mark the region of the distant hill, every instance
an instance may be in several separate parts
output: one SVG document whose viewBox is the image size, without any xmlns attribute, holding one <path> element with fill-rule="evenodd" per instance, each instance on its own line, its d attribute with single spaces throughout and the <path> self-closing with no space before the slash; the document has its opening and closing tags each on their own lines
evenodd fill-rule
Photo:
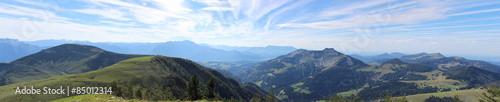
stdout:
<svg viewBox="0 0 500 102">
<path fill-rule="evenodd" d="M 244 68 L 251 66 L 257 63 L 262 62 L 260 61 L 197 61 L 197 63 L 198 63 L 206 67 L 207 67 L 219 70 L 219 69 L 231 71 L 229 72 L 234 73 L 236 74 L 241 70 Z"/>
<path fill-rule="evenodd" d="M 256 84 L 265 89 L 274 89 L 277 97 L 283 101 L 308 101 L 321 100 L 323 95 L 327 97 L 336 94 L 356 94 L 365 100 L 376 100 L 382 98 L 384 94 L 388 92 L 393 96 L 403 96 L 404 94 L 411 95 L 449 91 L 453 89 L 466 89 L 475 88 L 497 81 L 495 73 L 476 68 L 466 71 L 453 71 L 456 69 L 443 69 L 424 64 L 428 61 L 438 61 L 448 58 L 438 53 L 430 54 L 422 53 L 414 55 L 407 55 L 393 58 L 389 58 L 377 65 L 368 65 L 354 58 L 338 52 L 330 48 L 319 51 L 311 51 L 300 49 L 289 54 L 278 57 L 278 58 L 262 62 L 244 69 L 238 74 L 242 79 Z M 480 76 L 478 73 L 485 74 Z M 458 77 L 461 75 L 467 77 Z M 476 65 L 484 65 L 476 63 Z"/>
<path fill-rule="evenodd" d="M 265 59 L 272 59 L 277 57 L 281 55 L 287 54 L 296 50 L 298 50 L 297 49 L 291 46 L 274 46 L 270 45 L 265 47 L 245 47 L 235 46 L 217 45 L 201 44 L 199 45 L 211 47 L 212 48 L 219 49 L 227 51 L 237 51 L 246 54 L 254 54 L 264 58 Z"/>
<path fill-rule="evenodd" d="M 246 55 L 241 53 L 237 51 L 228 51 L 211 48 L 206 46 L 202 46 L 195 43 L 194 42 L 185 40 L 186 41 L 175 41 L 167 42 L 158 46 L 151 51 L 150 54 L 157 55 L 162 55 L 172 57 L 179 57 L 197 61 L 230 61 L 249 60 L 255 60 L 262 59 L 258 56 L 254 55 Z"/>
<path fill-rule="evenodd" d="M 282 55 L 287 54 L 296 50 L 297 50 L 296 48 L 289 46 L 267 46 L 265 47 L 250 47 L 248 50 L 242 51 L 242 53 L 253 54 L 259 55 L 265 59 L 272 59 Z"/>
<path fill-rule="evenodd" d="M 245 88 L 254 93 L 260 94 L 259 93 L 263 96 L 263 97 L 269 95 L 267 90 L 264 90 L 257 85 L 253 83 L 247 82 L 244 83 L 240 85 Z"/>
<path fill-rule="evenodd" d="M 251 48 L 251 47 L 235 46 L 219 45 L 212 45 L 204 43 L 202 43 L 198 45 L 205 46 L 217 49 L 228 51 L 237 51 L 242 52 L 247 50 Z"/>
<path fill-rule="evenodd" d="M 500 73 L 500 66 L 492 64 L 487 62 L 476 60 L 470 60 L 460 57 L 445 57 L 447 58 L 443 58 L 435 60 L 425 61 L 420 63 L 420 64 L 430 66 L 436 68 L 443 69 L 443 70 L 447 69 L 451 69 L 463 67 L 468 66 L 472 66 L 490 71 Z"/>
<path fill-rule="evenodd" d="M 157 43 L 145 43 L 133 42 L 129 43 L 125 42 L 93 42 L 85 41 L 63 40 L 40 40 L 36 41 L 24 41 L 24 42 L 32 45 L 39 46 L 44 49 L 63 44 L 70 43 L 80 44 L 87 45 L 95 46 L 105 50 L 118 53 L 135 54 L 156 54 L 168 56 L 172 56 L 172 53 L 183 55 L 174 57 L 191 58 L 195 58 L 191 60 L 202 61 L 234 61 L 257 60 L 271 59 L 278 56 L 286 54 L 296 50 L 296 48 L 289 46 L 277 46 L 255 47 L 246 47 L 232 46 L 220 45 L 198 44 L 188 40 L 182 41 L 172 41 Z M 187 47 L 194 49 L 200 52 L 194 52 L 187 49 L 182 49 Z M 179 52 L 165 51 L 160 51 L 163 50 L 176 50 Z M 207 53 L 209 57 L 195 56 L 198 55 L 206 55 Z M 203 52 L 198 50 L 206 50 L 209 52 Z"/>
<path fill-rule="evenodd" d="M 36 41 L 27 41 L 26 43 L 39 46 L 43 48 L 48 48 L 63 44 L 71 43 L 78 44 L 89 45 L 98 47 L 104 50 L 118 53 L 135 54 L 149 54 L 150 51 L 161 43 L 136 43 L 114 42 L 94 42 L 84 41 L 64 40 L 40 40 Z"/>
<path fill-rule="evenodd" d="M 41 50 L 41 48 L 37 46 L 21 42 L 15 39 L 0 39 L 0 58 L 0 62 L 10 62 L 14 60 L 37 52 Z"/>
<path fill-rule="evenodd" d="M 456 66 L 447 66 L 447 68 L 442 68 L 444 65 L 440 68 L 423 64 L 424 63 L 437 62 L 435 63 L 454 62 L 451 58 L 460 60 L 457 63 L 470 63 L 466 60 L 460 58 L 446 57 L 448 58 L 443 58 L 420 63 L 406 63 L 396 58 L 385 62 L 373 68 L 362 69 L 372 71 L 379 74 L 374 77 L 377 81 L 373 83 L 369 83 L 369 85 L 358 92 L 356 91 L 358 96 L 365 100 L 373 100 L 380 99 L 384 94 L 388 93 L 394 96 L 403 96 L 405 92 L 407 95 L 422 94 L 426 93 L 445 92 L 451 91 L 452 89 L 459 90 L 474 88 L 478 88 L 484 85 L 492 84 L 492 83 L 500 81 L 500 74 L 472 66 L 467 65 L 463 66 L 459 64 Z M 475 63 L 475 65 L 482 66 L 484 67 L 483 64 Z M 459 62 L 464 61 L 466 62 Z"/>
<path fill-rule="evenodd" d="M 472 66 L 464 66 L 466 67 L 457 68 L 444 71 L 444 75 L 447 75 L 449 79 L 453 79 L 463 81 L 468 83 L 469 85 L 469 87 L 480 87 L 483 85 L 491 83 L 500 81 L 500 74 L 489 71 Z"/>
<path fill-rule="evenodd" d="M 409 64 L 402 61 L 396 58 L 395 59 L 387 61 L 380 65 L 381 70 L 382 69 L 386 69 L 394 71 L 393 72 L 385 74 L 381 77 L 381 79 L 386 80 L 425 80 L 428 78 L 425 76 L 413 73 L 420 72 L 429 72 L 434 70 L 434 69 L 430 67 L 417 64 Z"/>
<path fill-rule="evenodd" d="M 235 80 L 239 83 L 242 84 L 240 83 L 244 83 L 244 82 L 241 78 L 229 71 L 224 69 L 214 69 L 216 70 L 222 74 L 226 77 L 231 78 Z"/>
<path fill-rule="evenodd" d="M 500 62 L 495 62 L 491 61 L 489 62 L 498 66 L 500 66 Z"/>
<path fill-rule="evenodd" d="M 122 61 L 110 66 L 98 70 L 85 73 L 59 76 L 51 78 L 19 83 L 12 85 L 0 86 L 0 100 L 5 101 L 49 101 L 69 97 L 65 95 L 32 95 L 29 97 L 24 97 L 24 95 L 15 95 L 13 88 L 20 86 L 34 86 L 34 88 L 67 86 L 71 87 L 94 86 L 106 86 L 113 81 L 117 81 L 120 86 L 127 85 L 127 83 L 133 83 L 138 86 L 134 86 L 144 90 L 149 89 L 154 89 L 160 87 L 167 88 L 165 87 L 171 88 L 174 97 L 179 99 L 183 96 L 186 89 L 187 83 L 194 74 L 196 74 L 202 86 L 213 76 L 216 83 L 214 90 L 223 98 L 231 99 L 229 98 L 248 100 L 256 94 L 240 85 L 233 79 L 225 77 L 220 73 L 212 69 L 204 67 L 189 60 L 179 58 L 175 58 L 160 56 L 149 56 L 145 57 L 134 58 Z"/>
<path fill-rule="evenodd" d="M 406 55 L 401 53 L 395 52 L 389 54 L 388 53 L 384 53 L 379 55 L 369 56 L 363 56 L 355 54 L 349 55 L 350 56 L 354 58 L 358 59 L 366 63 L 368 63 L 378 60 L 389 58 L 393 58 L 398 57 Z"/>
<path fill-rule="evenodd" d="M 420 54 L 408 55 L 407 55 L 396 57 L 382 59 L 371 62 L 370 63 L 380 64 L 384 62 L 392 59 L 397 58 L 404 62 L 411 63 L 417 63 L 425 61 L 435 60 L 436 59 L 444 58 L 446 57 L 439 53 L 433 53 L 429 54 L 425 53 L 418 53 Z"/>
<path fill-rule="evenodd" d="M 264 89 L 267 90 L 272 88 L 279 99 L 286 101 L 292 100 L 297 101 L 309 101 L 319 99 L 323 96 L 327 96 L 332 94 L 362 87 L 364 85 L 370 81 L 369 77 L 375 73 L 355 71 L 359 68 L 369 67 L 368 65 L 360 61 L 349 56 L 336 51 L 332 48 L 328 48 L 321 51 L 311 51 L 300 49 L 286 55 L 281 56 L 274 59 L 259 63 L 254 66 L 247 67 L 237 74 L 242 77 L 243 80 L 255 83 Z"/>
<path fill-rule="evenodd" d="M 4 63 L 0 64 L 1 73 L 0 74 L 0 85 L 12 84 L 13 83 L 24 82 L 41 79 L 48 78 L 61 75 L 82 73 L 91 71 L 103 68 L 111 65 L 123 60 L 131 58 L 145 56 L 143 55 L 135 55 L 119 54 L 111 52 L 106 51 L 96 47 L 84 45 L 74 44 L 65 44 L 46 49 L 34 54 L 29 55 L 16 60 L 9 63 Z"/>
</svg>

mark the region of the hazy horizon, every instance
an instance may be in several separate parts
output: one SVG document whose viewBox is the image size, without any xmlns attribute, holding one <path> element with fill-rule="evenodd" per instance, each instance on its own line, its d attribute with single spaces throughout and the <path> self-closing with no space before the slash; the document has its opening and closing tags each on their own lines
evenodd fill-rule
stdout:
<svg viewBox="0 0 500 102">
<path fill-rule="evenodd" d="M 500 49 L 500 1 L 483 0 L 467 1 L 450 0 L 445 1 L 439 0 L 378 0 L 348 1 L 333 0 L 329 1 L 297 0 L 262 1 L 258 0 L 170 0 L 166 1 L 158 0 L 137 1 L 133 0 L 51 1 L 38 1 L 21 0 L 17 1 L 0 1 L 5 6 L 0 7 L 0 33 L 0 38 L 18 39 L 22 41 L 31 41 L 53 39 L 60 39 L 95 42 L 160 42 L 189 40 L 199 44 L 204 43 L 212 45 L 243 46 L 250 47 L 254 46 L 263 47 L 270 45 L 285 46 L 315 50 L 321 50 L 325 48 L 334 48 L 342 53 L 372 55 L 379 53 L 401 52 L 407 54 L 424 52 L 429 53 L 442 53 L 447 56 L 458 56 L 462 55 L 490 57 L 498 57 Z"/>
<path fill-rule="evenodd" d="M 351 55 L 354 54 L 364 56 L 373 56 L 380 55 L 386 53 L 390 54 L 393 53 L 401 53 L 406 55 L 410 55 L 422 53 L 429 53 L 427 54 L 436 53 L 440 53 L 447 57 L 455 57 L 453 56 L 460 57 L 464 57 L 468 59 L 475 60 L 481 60 L 495 62 L 500 62 L 500 56 L 483 55 L 471 54 L 452 54 L 437 52 L 393 52 L 395 51 L 389 52 L 374 52 L 366 51 L 354 53 L 348 53 L 340 51 L 339 52 Z M 79 40 L 56 39 L 47 39 L 44 41 L 68 41 L 69 43 L 74 42 L 81 42 L 100 43 L 157 43 L 176 42 L 174 41 L 154 42 L 95 42 Z M 206 45 L 216 46 L 220 46 L 239 47 L 262 47 L 273 46 L 277 46 L 279 45 L 275 45 L 255 46 L 239 46 L 219 45 L 214 45 L 208 44 Z M 41 41 L 43 40 L 37 40 L 35 41 L 20 41 L 22 42 L 26 42 L 28 43 L 37 45 L 41 47 L 49 47 L 56 46 L 58 45 L 46 46 L 40 46 L 40 44 L 37 44 L 34 42 Z M 199 45 L 203 45 L 207 43 L 199 43 L 192 41 L 193 42 Z M 305 49 L 307 50 L 321 50 L 326 49 L 324 48 L 322 49 Z M 0 38 L 1 39 L 11 39 L 9 38 Z M 303 49 L 305 48 L 296 48 L 299 49 Z M 180 41 L 184 41 L 186 40 L 178 40 Z M 336 50 L 338 50 L 339 49 L 333 48 Z M 12 39 L 15 40 L 19 40 L 17 39 Z M 191 41 L 192 40 L 188 40 L 186 41 Z M 219 48 L 213 47 L 217 49 Z M 334 47 L 330 47 L 328 48 L 332 48 Z M 223 49 L 222 49 L 220 50 L 225 50 Z"/>
</svg>

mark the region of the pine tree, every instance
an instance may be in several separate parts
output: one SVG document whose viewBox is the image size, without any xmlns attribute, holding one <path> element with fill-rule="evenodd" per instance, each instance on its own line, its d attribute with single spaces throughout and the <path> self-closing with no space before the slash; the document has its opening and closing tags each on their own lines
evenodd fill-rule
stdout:
<svg viewBox="0 0 500 102">
<path fill-rule="evenodd" d="M 458 94 L 456 94 L 453 99 L 454 99 L 454 102 L 461 102 L 461 99 L 460 99 Z"/>
<path fill-rule="evenodd" d="M 143 97 L 144 100 L 152 100 L 152 97 L 150 89 L 146 89 L 144 92 Z"/>
<path fill-rule="evenodd" d="M 351 94 L 350 98 L 351 98 L 350 102 L 361 102 L 363 101 L 359 99 L 361 98 L 353 94 Z"/>
<path fill-rule="evenodd" d="M 164 91 L 163 87 L 159 85 L 154 85 L 156 86 L 152 89 L 152 93 L 154 93 L 152 97 L 152 101 L 154 101 L 163 100 L 164 92 Z"/>
<path fill-rule="evenodd" d="M 110 86 L 112 90 L 112 94 L 116 96 L 119 96 L 120 97 L 122 93 L 121 94 L 121 89 L 119 88 L 117 83 L 119 82 L 116 81 L 111 82 L 108 86 L 109 88 Z"/>
<path fill-rule="evenodd" d="M 194 74 L 188 84 L 187 87 L 186 93 L 185 93 L 187 97 L 187 100 L 192 100 L 190 101 L 197 100 L 198 100 L 202 98 L 202 97 L 200 93 L 199 84 L 200 84 L 196 74 Z"/>
<path fill-rule="evenodd" d="M 130 79 L 127 83 L 127 85 L 126 83 L 122 89 L 121 87 L 122 91 L 122 96 L 127 99 L 131 99 L 133 98 L 133 94 L 134 92 L 132 88 L 133 84 L 131 80 Z"/>
<path fill-rule="evenodd" d="M 175 96 L 174 98 L 172 91 L 170 87 L 167 87 L 165 90 L 165 94 L 164 98 L 165 96 L 164 100 L 175 100 Z"/>
<path fill-rule="evenodd" d="M 135 94 L 134 95 L 136 99 L 142 99 L 142 93 L 140 89 L 141 88 L 137 88 Z"/>
<path fill-rule="evenodd" d="M 384 102 L 392 102 L 391 97 L 391 96 L 388 91 L 384 96 Z"/>
<path fill-rule="evenodd" d="M 249 101 L 252 102 L 262 102 L 262 94 L 259 92 L 257 96 L 251 97 L 253 98 Z"/>
<path fill-rule="evenodd" d="M 266 102 L 276 102 L 276 98 L 275 98 L 273 89 L 270 89 L 269 94 L 270 95 L 266 96 Z"/>
<path fill-rule="evenodd" d="M 211 100 L 213 100 L 215 98 L 214 89 L 216 84 L 213 76 L 208 80 L 210 81 L 207 81 L 206 87 L 204 93 L 204 99 Z"/>
<path fill-rule="evenodd" d="M 222 100 L 220 94 L 219 93 L 215 93 L 215 101 L 221 101 Z"/>
</svg>

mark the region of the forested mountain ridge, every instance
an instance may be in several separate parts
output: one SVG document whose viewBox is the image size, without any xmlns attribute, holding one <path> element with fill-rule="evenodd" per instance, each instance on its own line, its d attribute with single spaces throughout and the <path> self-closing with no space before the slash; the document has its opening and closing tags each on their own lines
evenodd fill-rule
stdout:
<svg viewBox="0 0 500 102">
<path fill-rule="evenodd" d="M 369 63 L 373 63 L 380 64 L 384 62 L 392 59 L 397 58 L 404 62 L 411 63 L 418 63 L 426 61 L 434 60 L 442 58 L 445 58 L 445 56 L 440 53 L 429 53 L 431 54 L 425 53 L 418 53 L 420 54 L 406 55 L 397 57 L 389 58 L 382 59 L 371 62 Z"/>
<path fill-rule="evenodd" d="M 412 55 L 408 55 L 395 58 L 389 59 L 379 64 L 368 65 L 356 59 L 341 53 L 331 48 L 327 48 L 321 51 L 311 51 L 300 49 L 291 53 L 266 61 L 245 68 L 238 74 L 243 80 L 254 83 L 265 89 L 273 89 L 277 97 L 283 101 L 308 101 L 321 100 L 323 96 L 327 97 L 342 93 L 342 94 L 349 93 L 360 96 L 360 99 L 367 100 L 376 100 L 381 98 L 388 92 L 388 94 L 396 97 L 398 96 L 440 92 L 454 90 L 462 90 L 481 87 L 477 85 L 484 85 L 500 80 L 493 78 L 499 74 L 483 70 L 476 71 L 477 67 L 467 69 L 474 69 L 471 73 L 477 76 L 468 76 L 464 79 L 456 78 L 455 74 L 448 74 L 451 72 L 456 73 L 460 72 L 435 67 L 424 63 L 443 60 L 452 57 L 446 57 L 438 53 L 429 54 L 423 53 Z M 454 66 L 457 70 L 467 67 Z M 463 65 L 474 65 L 474 63 L 467 63 Z M 471 74 L 462 72 L 463 76 Z M 484 76 L 478 73 L 486 74 Z"/>
<path fill-rule="evenodd" d="M 406 55 L 398 52 L 394 52 L 392 53 L 384 53 L 379 55 L 369 56 L 364 56 L 356 54 L 352 54 L 348 55 L 350 56 L 357 59 L 362 61 L 366 63 L 370 63 L 374 61 L 381 60 L 381 59 L 394 58 Z"/>
<path fill-rule="evenodd" d="M 369 77 L 371 77 L 375 73 L 367 72 L 357 71 L 358 68 L 371 67 L 361 61 L 336 51 L 332 48 L 327 48 L 321 51 L 310 51 L 302 49 L 297 50 L 289 54 L 278 57 L 275 59 L 269 60 L 244 69 L 238 73 L 243 80 L 255 83 L 265 89 L 274 89 L 279 99 L 286 100 L 305 101 L 313 99 L 318 99 L 322 97 L 321 95 L 330 95 L 339 92 L 360 88 L 370 81 Z"/>
<path fill-rule="evenodd" d="M 434 60 L 426 61 L 419 63 L 420 64 L 430 66 L 435 68 L 442 69 L 442 70 L 458 68 L 468 66 L 472 66 L 483 69 L 493 72 L 500 73 L 500 66 L 496 65 L 483 61 L 476 60 L 472 60 L 466 59 L 462 57 L 447 57 L 443 58 Z"/>
<path fill-rule="evenodd" d="M 94 86 L 107 86 L 113 82 L 117 82 L 124 98 L 138 90 L 145 92 L 149 92 L 146 90 L 163 90 L 168 88 L 174 98 L 179 99 L 184 97 L 187 85 L 191 78 L 195 73 L 201 84 L 199 87 L 204 86 L 207 81 L 213 76 L 216 84 L 214 91 L 223 98 L 230 99 L 237 99 L 248 100 L 256 95 L 256 94 L 240 85 L 235 80 L 224 76 L 215 70 L 207 68 L 186 59 L 160 56 L 147 56 L 145 57 L 134 58 L 122 61 L 110 66 L 97 70 L 85 73 L 65 75 L 44 79 L 27 82 L 18 83 L 4 86 L 0 86 L 0 100 L 5 101 L 48 101 L 68 97 L 65 95 L 34 95 L 30 97 L 22 97 L 22 95 L 15 95 L 13 88 L 20 86 L 34 86 L 35 88 L 46 87 L 52 87 L 67 86 L 71 87 Z M 155 95 L 160 93 L 154 93 Z"/>
</svg>

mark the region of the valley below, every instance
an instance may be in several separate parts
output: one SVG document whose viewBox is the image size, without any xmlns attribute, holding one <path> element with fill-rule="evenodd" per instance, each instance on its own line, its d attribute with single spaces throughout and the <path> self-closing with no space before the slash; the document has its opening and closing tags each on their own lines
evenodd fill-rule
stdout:
<svg viewBox="0 0 500 102">
<path fill-rule="evenodd" d="M 421 53 L 412 55 L 396 54 L 385 54 L 367 59 L 362 56 L 352 57 L 337 51 L 333 48 L 326 48 L 322 50 L 312 50 L 298 49 L 270 59 L 257 60 L 219 61 L 194 61 L 184 58 L 142 54 L 123 54 L 111 52 L 90 45 L 74 44 L 63 44 L 42 50 L 36 53 L 28 55 L 8 63 L 0 63 L 0 101 L 105 101 L 109 100 L 116 101 L 194 101 L 198 100 L 211 101 L 259 101 L 272 102 L 277 101 L 290 102 L 331 101 L 335 102 L 354 101 L 386 101 L 427 102 L 431 100 L 443 100 L 450 99 L 468 102 L 474 102 L 487 98 L 483 95 L 495 97 L 490 95 L 492 91 L 499 91 L 494 86 L 500 85 L 500 66 L 477 60 L 470 60 L 460 57 L 447 57 L 439 53 Z M 51 87 L 68 87 L 68 93 L 70 87 L 109 87 L 110 94 L 76 94 L 72 92 L 66 95 L 56 94 L 16 94 L 16 87 L 32 86 L 36 88 Z"/>
</svg>

